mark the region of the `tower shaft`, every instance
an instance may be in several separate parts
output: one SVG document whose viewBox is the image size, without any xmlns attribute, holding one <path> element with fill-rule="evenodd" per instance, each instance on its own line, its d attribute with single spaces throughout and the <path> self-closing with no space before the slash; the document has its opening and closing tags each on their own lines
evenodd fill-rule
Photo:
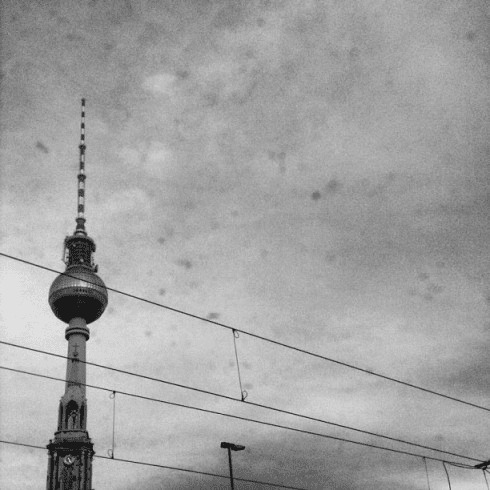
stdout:
<svg viewBox="0 0 490 490">
<path fill-rule="evenodd" d="M 86 321 L 82 318 L 73 318 L 70 322 L 66 330 L 65 335 L 68 342 L 67 364 L 66 375 L 65 396 L 69 395 L 74 396 L 81 396 L 85 397 L 86 371 L 86 343 L 89 337 L 89 330 L 86 325 Z"/>
<path fill-rule="evenodd" d="M 71 438 L 76 437 L 73 431 L 82 431 L 86 432 L 87 412 L 86 389 L 86 342 L 89 337 L 89 330 L 83 318 L 73 318 L 70 322 L 65 334 L 68 341 L 68 349 L 66 375 L 65 392 L 61 399 L 60 403 L 58 421 L 58 432 Z M 88 437 L 88 433 L 82 435 Z"/>
<path fill-rule="evenodd" d="M 47 490 L 91 490 L 93 446 L 86 429 L 87 423 L 86 377 L 86 342 L 89 337 L 89 331 L 83 318 L 77 317 L 72 319 L 67 327 L 65 335 L 68 341 L 68 357 L 67 361 L 65 391 L 60 401 L 58 413 L 58 429 L 55 433 L 55 437 L 48 446 L 49 453 L 47 483 Z"/>
</svg>

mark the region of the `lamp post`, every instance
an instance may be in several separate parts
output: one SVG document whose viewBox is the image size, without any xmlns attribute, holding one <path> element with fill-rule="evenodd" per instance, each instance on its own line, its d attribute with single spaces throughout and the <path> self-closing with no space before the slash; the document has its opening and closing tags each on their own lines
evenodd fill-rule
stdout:
<svg viewBox="0 0 490 490">
<path fill-rule="evenodd" d="M 245 446 L 241 445 L 237 445 L 232 443 L 226 442 L 221 442 L 221 443 L 220 447 L 228 450 L 229 467 L 230 471 L 230 480 L 231 490 L 234 490 L 233 472 L 232 467 L 232 462 L 231 451 L 240 451 L 245 449 Z"/>
</svg>

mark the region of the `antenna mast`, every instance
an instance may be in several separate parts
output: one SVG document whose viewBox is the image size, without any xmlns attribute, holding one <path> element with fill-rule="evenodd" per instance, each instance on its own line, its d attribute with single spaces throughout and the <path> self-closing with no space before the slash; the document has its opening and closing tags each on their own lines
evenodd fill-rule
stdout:
<svg viewBox="0 0 490 490">
<path fill-rule="evenodd" d="M 97 271 L 97 267 L 93 262 L 92 253 L 96 251 L 95 242 L 87 234 L 85 227 L 85 181 L 86 177 L 85 170 L 85 98 L 81 98 L 81 119 L 79 153 L 79 165 L 78 178 L 77 201 L 76 229 L 73 235 L 65 238 L 65 250 L 63 260 L 68 267 L 79 265 L 92 269 L 93 273 Z"/>
<path fill-rule="evenodd" d="M 75 233 L 80 233 L 86 235 L 85 226 L 85 219 L 84 215 L 85 209 L 85 181 L 86 177 L 85 170 L 85 151 L 86 147 L 85 142 L 85 98 L 81 98 L 81 135 L 79 147 L 79 162 L 78 185 L 78 192 L 77 201 L 78 205 L 76 223 L 77 223 Z"/>
</svg>

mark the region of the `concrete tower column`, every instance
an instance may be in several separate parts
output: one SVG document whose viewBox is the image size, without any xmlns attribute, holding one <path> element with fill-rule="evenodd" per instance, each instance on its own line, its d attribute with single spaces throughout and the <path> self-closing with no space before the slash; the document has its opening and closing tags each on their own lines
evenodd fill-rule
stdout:
<svg viewBox="0 0 490 490">
<path fill-rule="evenodd" d="M 66 385 L 65 389 L 67 390 L 72 386 L 79 386 L 81 392 L 85 397 L 86 371 L 86 343 L 89 338 L 90 332 L 86 324 L 85 319 L 77 317 L 70 320 L 69 325 L 66 329 L 65 333 L 65 337 L 68 341 L 68 350 L 67 357 L 72 360 L 67 361 L 66 380 Z"/>
</svg>

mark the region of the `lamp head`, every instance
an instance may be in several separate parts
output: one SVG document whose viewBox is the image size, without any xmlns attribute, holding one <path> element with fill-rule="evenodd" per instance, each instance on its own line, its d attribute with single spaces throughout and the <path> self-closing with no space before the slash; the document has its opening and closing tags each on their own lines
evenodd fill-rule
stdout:
<svg viewBox="0 0 490 490">
<path fill-rule="evenodd" d="M 220 447 L 223 448 L 229 449 L 233 451 L 240 451 L 245 449 L 245 446 L 241 445 L 237 445 L 232 443 L 226 442 L 221 442 L 221 443 Z"/>
</svg>

